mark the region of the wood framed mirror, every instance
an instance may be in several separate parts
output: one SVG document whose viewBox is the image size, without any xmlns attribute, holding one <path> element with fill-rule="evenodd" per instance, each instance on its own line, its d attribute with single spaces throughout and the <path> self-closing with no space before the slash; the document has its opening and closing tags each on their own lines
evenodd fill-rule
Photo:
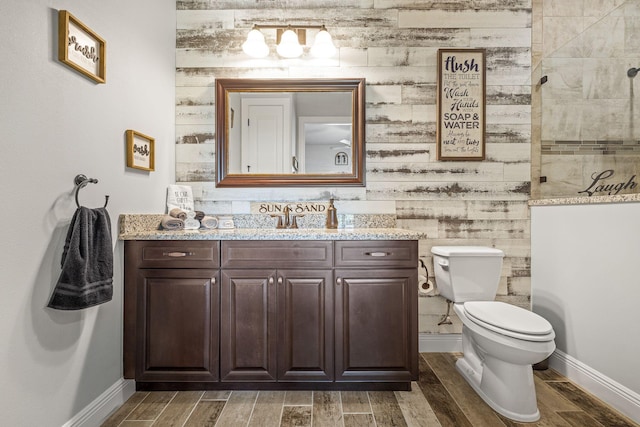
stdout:
<svg viewBox="0 0 640 427">
<path fill-rule="evenodd" d="M 365 79 L 217 79 L 215 92 L 216 112 L 216 187 L 303 186 L 365 186 Z"/>
</svg>

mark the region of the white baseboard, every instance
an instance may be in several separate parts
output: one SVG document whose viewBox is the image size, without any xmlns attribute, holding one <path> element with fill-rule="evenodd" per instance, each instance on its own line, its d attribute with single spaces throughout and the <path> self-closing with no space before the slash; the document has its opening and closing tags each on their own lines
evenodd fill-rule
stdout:
<svg viewBox="0 0 640 427">
<path fill-rule="evenodd" d="M 557 349 L 549 358 L 549 366 L 563 375 L 573 382 L 616 409 L 636 422 L 640 422 L 640 395 L 570 356 Z"/>
<path fill-rule="evenodd" d="M 419 333 L 419 352 L 429 352 L 433 353 L 442 352 L 462 352 L 462 341 L 461 334 L 437 334 Z"/>
<path fill-rule="evenodd" d="M 112 412 L 123 404 L 135 391 L 135 381 L 122 378 L 114 384 L 97 398 L 61 427 L 99 427 L 103 422 Z"/>
</svg>

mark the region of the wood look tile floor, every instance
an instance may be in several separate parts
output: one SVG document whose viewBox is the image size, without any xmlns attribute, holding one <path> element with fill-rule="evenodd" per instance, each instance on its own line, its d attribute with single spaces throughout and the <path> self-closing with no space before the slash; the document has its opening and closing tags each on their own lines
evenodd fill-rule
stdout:
<svg viewBox="0 0 640 427">
<path fill-rule="evenodd" d="M 553 370 L 536 371 L 534 376 L 541 419 L 535 423 L 517 423 L 500 416 L 481 400 L 455 369 L 455 360 L 461 355 L 450 353 L 422 353 L 420 357 L 420 380 L 412 384 L 412 390 L 399 392 L 306 391 L 203 391 L 161 392 L 137 392 L 103 423 L 101 427 L 149 427 L 172 426 L 196 427 L 259 426 L 263 427 L 282 426 L 331 426 L 358 427 L 362 426 L 453 427 L 513 427 L 517 426 L 608 427 L 636 427 L 640 426 L 581 389 Z"/>
</svg>

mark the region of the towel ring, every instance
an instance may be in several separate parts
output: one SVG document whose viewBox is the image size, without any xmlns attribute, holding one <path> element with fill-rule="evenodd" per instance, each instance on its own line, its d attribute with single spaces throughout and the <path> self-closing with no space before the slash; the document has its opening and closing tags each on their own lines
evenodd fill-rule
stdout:
<svg viewBox="0 0 640 427">
<path fill-rule="evenodd" d="M 83 174 L 79 174 L 75 177 L 74 182 L 76 187 L 75 190 L 75 201 L 78 208 L 80 208 L 78 197 L 79 190 L 83 188 L 90 183 L 98 183 L 98 180 L 93 178 L 88 178 Z M 109 199 L 109 195 L 105 195 L 105 201 L 104 208 L 106 208 Z"/>
</svg>

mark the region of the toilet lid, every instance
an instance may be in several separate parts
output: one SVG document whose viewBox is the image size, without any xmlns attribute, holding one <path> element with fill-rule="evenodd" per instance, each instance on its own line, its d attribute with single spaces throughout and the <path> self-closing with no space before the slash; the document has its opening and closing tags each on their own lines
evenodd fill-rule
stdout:
<svg viewBox="0 0 640 427">
<path fill-rule="evenodd" d="M 473 301 L 464 303 L 465 312 L 472 321 L 498 333 L 517 338 L 533 341 L 543 341 L 551 339 L 555 336 L 551 324 L 545 319 L 535 313 L 513 305 L 497 301 Z"/>
<path fill-rule="evenodd" d="M 473 256 L 477 257 L 486 256 L 504 256 L 504 251 L 495 248 L 478 246 L 435 246 L 430 250 L 433 254 L 451 258 L 451 257 L 462 256 Z"/>
</svg>

